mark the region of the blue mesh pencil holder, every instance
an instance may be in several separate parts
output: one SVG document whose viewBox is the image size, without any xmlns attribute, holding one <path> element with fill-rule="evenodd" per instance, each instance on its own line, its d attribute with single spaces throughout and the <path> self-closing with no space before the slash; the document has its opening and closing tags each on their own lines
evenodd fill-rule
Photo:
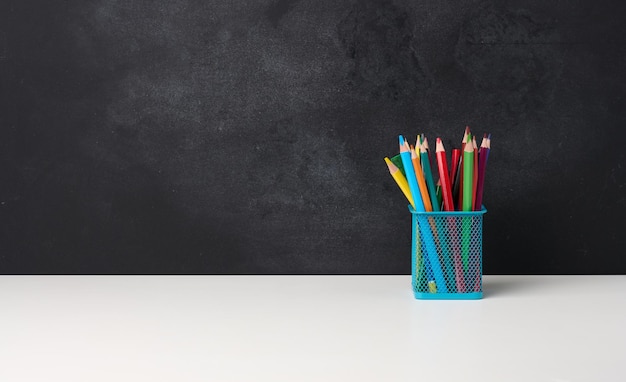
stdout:
<svg viewBox="0 0 626 382">
<path fill-rule="evenodd" d="M 482 299 L 482 238 L 483 216 L 487 211 L 484 207 L 479 211 L 463 212 L 459 211 L 451 212 L 418 212 L 409 206 L 412 217 L 412 285 L 415 298 L 420 299 Z"/>
</svg>

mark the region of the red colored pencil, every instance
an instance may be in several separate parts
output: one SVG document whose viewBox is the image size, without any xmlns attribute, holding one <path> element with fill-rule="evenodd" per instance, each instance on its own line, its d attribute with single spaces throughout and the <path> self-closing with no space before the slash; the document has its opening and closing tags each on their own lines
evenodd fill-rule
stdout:
<svg viewBox="0 0 626 382">
<path fill-rule="evenodd" d="M 436 145 L 436 153 L 442 192 L 444 208 L 445 211 L 454 211 L 454 205 L 453 201 L 448 169 L 445 150 L 442 142 L 440 138 L 437 138 Z"/>
<path fill-rule="evenodd" d="M 465 145 L 466 144 L 468 135 L 470 135 L 471 134 L 469 126 L 466 126 L 465 131 L 463 137 L 461 151 L 464 151 Z"/>
<path fill-rule="evenodd" d="M 451 183 L 454 182 L 458 168 L 459 158 L 460 158 L 461 150 L 457 148 L 453 148 L 455 149 L 452 149 L 452 154 L 450 168 L 450 177 Z"/>
<path fill-rule="evenodd" d="M 462 159 L 463 155 L 461 155 L 458 172 L 459 176 L 458 200 L 457 206 L 459 211 L 463 210 L 462 209 L 463 199 L 463 170 Z M 471 134 L 469 126 L 466 126 L 461 147 L 461 152 L 464 151 L 468 136 L 472 135 Z"/>
</svg>

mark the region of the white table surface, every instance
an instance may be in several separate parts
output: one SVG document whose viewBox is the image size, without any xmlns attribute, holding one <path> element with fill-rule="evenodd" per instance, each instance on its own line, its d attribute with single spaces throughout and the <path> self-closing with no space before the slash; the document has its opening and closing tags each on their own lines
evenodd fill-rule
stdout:
<svg viewBox="0 0 626 382">
<path fill-rule="evenodd" d="M 0 381 L 82 381 L 499 381 L 626 381 L 626 276 L 485 276 L 484 281 L 485 299 L 473 301 L 423 301 L 412 298 L 409 276 L 0 276 Z"/>
</svg>

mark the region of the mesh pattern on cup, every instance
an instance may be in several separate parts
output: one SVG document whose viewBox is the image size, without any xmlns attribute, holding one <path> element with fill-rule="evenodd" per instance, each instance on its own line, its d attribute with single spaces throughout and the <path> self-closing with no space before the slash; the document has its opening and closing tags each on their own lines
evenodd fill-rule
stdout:
<svg viewBox="0 0 626 382">
<path fill-rule="evenodd" d="M 412 254 L 413 258 L 412 281 L 414 291 L 422 293 L 441 293 L 445 290 L 449 293 L 463 293 L 482 292 L 482 233 L 483 211 L 458 213 L 450 212 L 419 213 L 413 212 L 413 223 Z M 445 283 L 445 288 L 441 288 L 441 282 Z M 435 251 L 434 255 L 428 252 Z"/>
</svg>

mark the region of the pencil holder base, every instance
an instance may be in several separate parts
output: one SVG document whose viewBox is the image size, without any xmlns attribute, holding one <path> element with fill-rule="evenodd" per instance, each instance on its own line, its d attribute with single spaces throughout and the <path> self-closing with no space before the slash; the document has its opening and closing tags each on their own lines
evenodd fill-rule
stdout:
<svg viewBox="0 0 626 382">
<path fill-rule="evenodd" d="M 414 296 L 416 299 L 431 300 L 471 300 L 482 299 L 483 292 L 459 293 L 426 293 L 418 292 L 414 291 Z"/>
</svg>

